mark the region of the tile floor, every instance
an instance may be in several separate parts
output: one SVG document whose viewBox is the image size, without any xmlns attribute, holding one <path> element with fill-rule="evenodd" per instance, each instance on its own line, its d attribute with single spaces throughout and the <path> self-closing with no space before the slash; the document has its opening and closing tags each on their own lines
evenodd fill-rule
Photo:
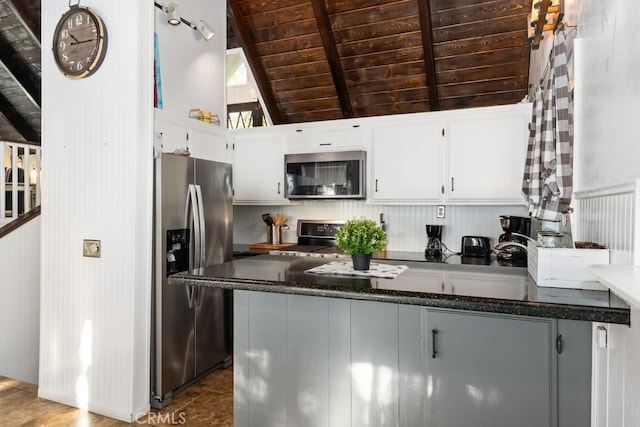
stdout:
<svg viewBox="0 0 640 427">
<path fill-rule="evenodd" d="M 136 422 L 130 424 L 37 397 L 37 386 L 0 376 L 0 418 L 2 426 L 28 426 L 111 427 L 135 425 L 179 426 L 233 426 L 233 369 L 229 368 L 214 371 L 194 384 L 174 396 L 171 403 L 162 409 L 154 409 Z"/>
</svg>

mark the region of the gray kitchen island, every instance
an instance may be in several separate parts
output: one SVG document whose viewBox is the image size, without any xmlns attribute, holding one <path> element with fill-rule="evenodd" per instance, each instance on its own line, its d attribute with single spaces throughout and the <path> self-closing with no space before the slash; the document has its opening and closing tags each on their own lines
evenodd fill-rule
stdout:
<svg viewBox="0 0 640 427">
<path fill-rule="evenodd" d="M 331 261 L 324 258 L 290 257 L 260 255 L 174 275 L 168 280 L 176 286 L 209 286 L 234 290 L 234 426 L 564 426 L 589 425 L 591 384 L 591 322 L 630 324 L 630 307 L 610 292 L 537 287 L 524 268 L 411 262 L 383 261 L 388 265 L 406 264 L 409 268 L 394 279 L 309 273 L 309 269 Z"/>
</svg>

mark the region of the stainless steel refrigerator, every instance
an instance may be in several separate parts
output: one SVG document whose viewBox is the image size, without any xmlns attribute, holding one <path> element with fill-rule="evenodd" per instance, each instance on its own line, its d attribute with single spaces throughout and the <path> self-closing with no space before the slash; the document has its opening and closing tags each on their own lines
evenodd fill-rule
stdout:
<svg viewBox="0 0 640 427">
<path fill-rule="evenodd" d="M 170 154 L 162 154 L 154 162 L 154 278 L 152 312 L 152 344 L 151 406 L 162 407 L 169 403 L 173 394 L 207 371 L 230 362 L 232 349 L 232 293 L 226 290 L 168 285 L 167 278 L 174 273 L 224 262 L 232 259 L 232 222 L 233 218 L 231 165 Z"/>
</svg>

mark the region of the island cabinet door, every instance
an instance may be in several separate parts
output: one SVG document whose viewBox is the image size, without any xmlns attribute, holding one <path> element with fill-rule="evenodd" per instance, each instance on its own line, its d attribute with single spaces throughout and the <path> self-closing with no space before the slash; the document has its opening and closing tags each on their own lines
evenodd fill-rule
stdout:
<svg viewBox="0 0 640 427">
<path fill-rule="evenodd" d="M 286 350 L 287 340 L 286 332 L 287 322 L 287 303 L 286 296 L 281 294 L 241 291 L 234 290 L 234 425 L 248 427 L 264 427 L 287 426 L 286 396 L 287 368 Z"/>
<path fill-rule="evenodd" d="M 425 382 L 423 372 L 423 361 L 422 320 L 424 311 L 423 307 L 365 301 L 351 301 L 350 334 L 351 420 L 344 418 L 334 418 L 329 426 L 374 427 L 399 426 L 424 426 Z"/>
<path fill-rule="evenodd" d="M 351 424 L 345 424 L 354 427 L 374 427 L 392 425 L 398 425 L 398 342 L 399 336 L 398 305 L 366 301 L 351 301 Z"/>
<path fill-rule="evenodd" d="M 235 290 L 234 295 L 234 425 L 248 427 L 320 427 L 349 426 L 351 417 L 350 308 L 350 300 Z"/>
<path fill-rule="evenodd" d="M 556 426 L 556 389 L 553 385 L 558 373 L 552 340 L 555 326 L 551 319 L 489 315 L 432 309 L 428 309 L 425 323 L 426 401 L 425 410 L 426 426 L 521 427 Z"/>
</svg>

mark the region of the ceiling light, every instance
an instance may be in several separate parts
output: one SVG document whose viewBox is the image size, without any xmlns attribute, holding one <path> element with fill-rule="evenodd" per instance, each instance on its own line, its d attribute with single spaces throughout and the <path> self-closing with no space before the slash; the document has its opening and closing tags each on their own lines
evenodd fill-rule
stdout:
<svg viewBox="0 0 640 427">
<path fill-rule="evenodd" d="M 215 36 L 215 32 L 204 20 L 200 20 L 195 24 L 181 17 L 178 6 L 174 3 L 169 3 L 166 7 L 156 2 L 154 2 L 156 7 L 164 11 L 167 15 L 167 22 L 172 25 L 177 25 L 180 23 L 186 24 L 194 30 L 199 32 L 206 41 L 210 40 Z"/>
<path fill-rule="evenodd" d="M 165 8 L 165 12 L 167 13 L 167 20 L 169 24 L 174 25 L 178 25 L 180 22 L 180 13 L 177 4 L 173 3 L 169 3 Z"/>
<path fill-rule="evenodd" d="M 209 40 L 214 37 L 215 33 L 215 31 L 205 22 L 201 20 L 200 19 L 196 25 L 196 29 L 200 32 L 204 39 L 208 41 Z"/>
</svg>

